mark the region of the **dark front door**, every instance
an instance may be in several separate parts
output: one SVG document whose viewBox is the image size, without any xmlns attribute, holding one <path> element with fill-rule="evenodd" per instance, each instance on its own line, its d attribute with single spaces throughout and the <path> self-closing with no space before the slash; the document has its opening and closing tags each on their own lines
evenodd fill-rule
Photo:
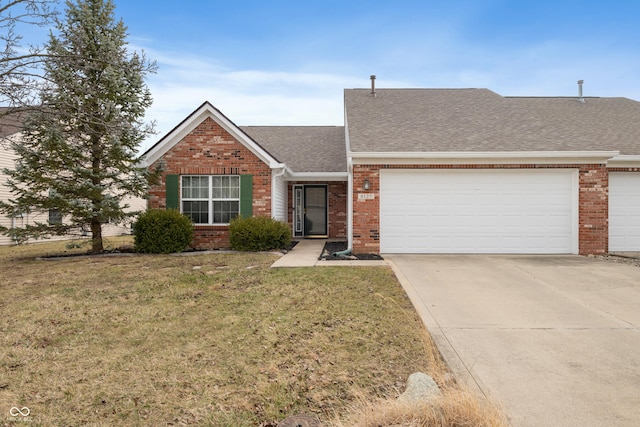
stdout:
<svg viewBox="0 0 640 427">
<path fill-rule="evenodd" d="M 304 188 L 304 236 L 327 236 L 327 187 L 323 185 L 306 185 Z"/>
</svg>

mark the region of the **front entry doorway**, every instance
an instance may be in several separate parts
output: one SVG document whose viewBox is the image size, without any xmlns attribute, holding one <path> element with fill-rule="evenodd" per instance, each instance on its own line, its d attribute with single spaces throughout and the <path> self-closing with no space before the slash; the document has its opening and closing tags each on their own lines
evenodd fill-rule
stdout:
<svg viewBox="0 0 640 427">
<path fill-rule="evenodd" d="M 294 193 L 294 235 L 297 237 L 328 237 L 327 185 L 295 185 L 293 189 Z"/>
</svg>

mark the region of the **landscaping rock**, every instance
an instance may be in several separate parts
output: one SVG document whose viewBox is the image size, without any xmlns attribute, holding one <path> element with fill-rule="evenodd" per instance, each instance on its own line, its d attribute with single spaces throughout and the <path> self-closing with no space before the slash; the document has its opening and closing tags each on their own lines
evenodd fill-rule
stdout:
<svg viewBox="0 0 640 427">
<path fill-rule="evenodd" d="M 409 403 L 413 403 L 434 398 L 441 397 L 442 394 L 438 386 L 430 376 L 421 372 L 417 372 L 410 375 L 407 381 L 407 386 L 405 391 L 402 395 L 398 397 L 398 400 Z"/>
<path fill-rule="evenodd" d="M 317 418 L 304 415 L 298 415 L 292 416 L 287 418 L 279 423 L 276 427 L 320 427 L 321 425 Z"/>
</svg>

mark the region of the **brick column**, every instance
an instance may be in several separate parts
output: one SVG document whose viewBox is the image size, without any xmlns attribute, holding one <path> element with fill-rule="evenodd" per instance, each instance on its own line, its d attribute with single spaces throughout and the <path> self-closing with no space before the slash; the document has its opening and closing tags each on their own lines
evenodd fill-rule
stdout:
<svg viewBox="0 0 640 427">
<path fill-rule="evenodd" d="M 380 165 L 354 165 L 353 170 L 353 253 L 380 253 L 380 191 L 379 173 Z M 363 189 L 365 179 L 369 180 L 370 190 Z"/>
<path fill-rule="evenodd" d="M 579 174 L 579 254 L 583 255 L 594 254 L 603 254 L 608 252 L 608 174 L 605 165 L 599 164 L 593 165 L 584 165 L 580 167 Z"/>
</svg>

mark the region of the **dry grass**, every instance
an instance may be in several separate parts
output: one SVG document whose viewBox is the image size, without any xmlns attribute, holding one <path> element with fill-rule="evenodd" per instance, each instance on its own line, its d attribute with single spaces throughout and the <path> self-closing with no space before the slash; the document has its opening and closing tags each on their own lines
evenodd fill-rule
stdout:
<svg viewBox="0 0 640 427">
<path fill-rule="evenodd" d="M 301 413 L 314 414 L 326 424 L 336 423 L 336 414 L 345 414 L 357 406 L 367 414 L 371 412 L 357 402 L 375 402 L 399 395 L 409 374 L 418 370 L 429 373 L 446 386 L 446 371 L 405 294 L 388 268 L 364 268 L 269 269 L 277 254 L 214 254 L 191 256 L 122 256 L 72 257 L 53 260 L 35 260 L 35 256 L 69 252 L 61 242 L 21 247 L 0 248 L 0 423 L 12 423 L 10 407 L 30 407 L 29 425 L 168 425 L 273 426 L 288 416 Z"/>
<path fill-rule="evenodd" d="M 395 400 L 378 400 L 371 401 L 364 398 L 352 408 L 350 416 L 344 421 L 334 421 L 334 427 L 431 427 L 437 426 L 446 427 L 501 427 L 507 424 L 502 412 L 495 404 L 481 400 L 477 396 L 453 386 L 444 388 L 443 397 L 415 403 L 406 403 Z"/>
<path fill-rule="evenodd" d="M 503 411 L 496 402 L 483 399 L 456 382 L 451 375 L 446 365 L 441 359 L 437 348 L 427 331 L 422 329 L 422 341 L 425 354 L 429 361 L 430 370 L 426 372 L 432 376 L 442 391 L 442 397 L 435 397 L 419 402 L 409 402 L 398 400 L 394 397 L 376 398 L 363 394 L 358 396 L 354 403 L 350 404 L 348 409 L 336 415 L 330 423 L 331 427 L 504 427 L 509 425 Z"/>
</svg>

